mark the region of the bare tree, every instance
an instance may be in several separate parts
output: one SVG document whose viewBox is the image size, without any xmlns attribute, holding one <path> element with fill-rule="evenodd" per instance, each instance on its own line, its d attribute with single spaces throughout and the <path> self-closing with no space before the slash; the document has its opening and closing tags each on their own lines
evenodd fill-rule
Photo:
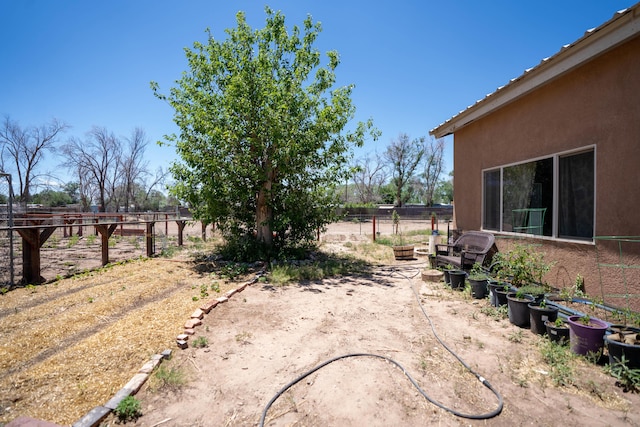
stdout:
<svg viewBox="0 0 640 427">
<path fill-rule="evenodd" d="M 431 206 L 433 203 L 435 191 L 437 186 L 440 181 L 440 177 L 443 171 L 444 163 L 444 138 L 435 139 L 431 138 L 429 141 L 424 143 L 423 170 L 421 176 L 423 180 L 423 200 L 427 206 Z"/>
<path fill-rule="evenodd" d="M 165 184 L 167 178 L 170 174 L 168 170 L 164 170 L 160 166 L 156 171 L 155 175 L 151 182 L 146 185 L 145 197 L 143 201 L 146 204 L 149 199 L 151 194 L 155 191 L 159 191 L 156 187 L 160 186 Z"/>
<path fill-rule="evenodd" d="M 121 176 L 120 169 L 121 142 L 110 132 L 105 128 L 94 127 L 88 132 L 85 141 L 72 137 L 62 149 L 66 159 L 64 165 L 79 176 L 82 197 L 88 197 L 95 198 L 101 212 L 105 212 L 109 202 L 113 202 L 118 208 L 118 199 L 114 200 L 115 190 L 119 184 Z"/>
<path fill-rule="evenodd" d="M 374 159 L 368 155 L 356 161 L 356 171 L 353 178 L 357 191 L 360 202 L 365 204 L 369 203 L 376 202 L 379 197 L 379 189 L 384 184 L 387 179 L 387 175 L 385 170 L 384 163 L 379 155 L 375 154 Z"/>
<path fill-rule="evenodd" d="M 404 201 L 403 192 L 407 184 L 411 179 L 424 154 L 424 142 L 425 138 L 421 137 L 417 139 L 411 140 L 407 134 L 401 133 L 396 140 L 392 140 L 391 144 L 387 148 L 384 154 L 384 158 L 391 164 L 387 166 L 391 169 L 391 177 L 392 183 L 395 189 L 395 206 L 401 207 Z"/>
<path fill-rule="evenodd" d="M 131 136 L 127 139 L 127 151 L 123 153 L 121 160 L 122 176 L 124 180 L 123 187 L 125 212 L 128 212 L 130 201 L 137 202 L 135 195 L 135 188 L 136 184 L 141 184 L 145 176 L 149 174 L 147 168 L 148 162 L 144 161 L 144 155 L 148 141 L 145 133 L 143 129 L 137 127 L 132 131 Z"/>
<path fill-rule="evenodd" d="M 37 177 L 37 168 L 47 151 L 52 152 L 56 149 L 59 135 L 67 130 L 69 126 L 55 119 L 44 125 L 22 128 L 17 121 L 13 121 L 9 116 L 5 116 L 0 131 L 0 140 L 2 159 L 0 166 L 4 169 L 4 160 L 5 156 L 12 164 L 18 177 L 19 189 L 19 201 L 25 203 L 30 201 L 31 186 Z"/>
</svg>

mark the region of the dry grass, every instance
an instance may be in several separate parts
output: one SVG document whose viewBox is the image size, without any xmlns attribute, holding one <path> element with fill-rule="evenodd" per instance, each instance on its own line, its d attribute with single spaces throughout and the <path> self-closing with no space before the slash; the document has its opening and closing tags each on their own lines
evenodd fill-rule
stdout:
<svg viewBox="0 0 640 427">
<path fill-rule="evenodd" d="M 200 306 L 201 285 L 210 286 L 213 280 L 208 273 L 197 273 L 191 261 L 181 260 L 152 259 L 137 261 L 103 270 L 98 273 L 31 288 L 18 289 L 0 297 L 0 333 L 3 338 L 0 348 L 0 423 L 8 422 L 21 414 L 62 424 L 71 424 L 91 409 L 108 401 L 138 370 L 154 354 L 168 348 L 176 350 L 175 341 L 190 313 Z M 235 287 L 237 283 L 217 280 L 221 294 Z M 210 299 L 217 294 L 210 290 Z"/>
</svg>

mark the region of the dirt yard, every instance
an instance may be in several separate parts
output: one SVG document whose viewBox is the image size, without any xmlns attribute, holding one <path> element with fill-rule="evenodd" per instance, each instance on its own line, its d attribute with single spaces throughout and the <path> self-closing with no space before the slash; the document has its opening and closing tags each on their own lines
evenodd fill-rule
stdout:
<svg viewBox="0 0 640 427">
<path fill-rule="evenodd" d="M 315 367 L 335 357 L 357 353 L 377 355 L 340 359 L 310 374 L 285 392 L 266 413 L 266 426 L 500 425 L 574 426 L 595 425 L 640 425 L 640 395 L 623 393 L 602 367 L 580 359 L 571 361 L 568 386 L 554 386 L 558 366 L 543 362 L 541 349 L 545 340 L 498 317 L 487 300 L 472 300 L 468 294 L 447 288 L 443 283 L 423 283 L 420 274 L 426 263 L 421 260 L 393 262 L 389 249 L 370 243 L 367 232 L 342 223 L 323 236 L 322 250 L 368 258 L 373 265 L 366 274 L 278 286 L 268 282 L 256 283 L 212 310 L 197 328 L 187 350 L 178 350 L 174 342 L 190 313 L 201 304 L 202 291 L 216 297 L 212 284 L 223 294 L 252 278 L 253 270 L 233 280 L 222 277 L 212 262 L 194 263 L 186 252 L 171 260 L 157 259 L 120 265 L 94 274 L 34 288 L 16 290 L 0 297 L 0 425 L 23 414 L 68 426 L 92 408 L 107 402 L 153 354 L 171 347 L 175 357 L 161 365 L 164 373 L 176 373 L 175 380 L 153 376 L 136 397 L 141 400 L 143 416 L 130 426 L 256 426 L 267 404 L 283 387 Z M 498 399 L 458 362 L 436 339 L 436 333 L 453 351 L 492 385 L 505 401 L 501 413 L 489 421 L 457 417 L 424 399 L 399 368 L 378 356 L 388 357 L 403 366 L 430 398 L 458 412 L 474 416 L 490 413 L 498 408 Z M 115 417 L 108 417 L 102 426 L 115 425 Z M 207 345 L 196 349 L 196 341 Z"/>
</svg>

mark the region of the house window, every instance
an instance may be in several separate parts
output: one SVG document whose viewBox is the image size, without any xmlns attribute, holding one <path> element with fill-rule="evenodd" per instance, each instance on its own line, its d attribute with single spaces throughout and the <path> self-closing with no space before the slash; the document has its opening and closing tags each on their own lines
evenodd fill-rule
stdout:
<svg viewBox="0 0 640 427">
<path fill-rule="evenodd" d="M 573 239 L 592 239 L 594 226 L 594 150 L 580 152 L 581 153 L 562 154 L 527 162 L 484 171 L 483 176 L 483 228 L 490 230 Z"/>
</svg>

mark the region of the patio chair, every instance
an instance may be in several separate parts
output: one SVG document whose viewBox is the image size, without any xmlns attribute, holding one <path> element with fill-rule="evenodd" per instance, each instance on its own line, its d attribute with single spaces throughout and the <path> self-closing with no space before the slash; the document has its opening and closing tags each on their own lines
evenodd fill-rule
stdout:
<svg viewBox="0 0 640 427">
<path fill-rule="evenodd" d="M 465 270 L 470 270 L 476 262 L 484 266 L 490 265 L 492 256 L 497 250 L 495 243 L 495 238 L 493 234 L 487 232 L 477 231 L 469 231 L 464 233 L 452 244 L 440 244 L 436 245 L 436 267 L 443 267 L 449 264 L 457 268 Z"/>
</svg>

